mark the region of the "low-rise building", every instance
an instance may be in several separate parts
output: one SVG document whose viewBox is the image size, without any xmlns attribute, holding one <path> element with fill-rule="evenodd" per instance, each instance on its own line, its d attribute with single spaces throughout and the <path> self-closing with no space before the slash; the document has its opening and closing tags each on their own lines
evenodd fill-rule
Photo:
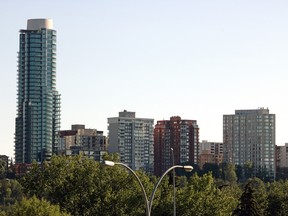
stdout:
<svg viewBox="0 0 288 216">
<path fill-rule="evenodd" d="M 71 126 L 71 130 L 63 130 L 59 132 L 59 147 L 58 154 L 63 155 L 76 155 L 81 154 L 89 158 L 93 159 L 97 161 L 102 161 L 103 152 L 107 152 L 107 138 L 103 135 L 103 131 L 99 131 L 96 129 L 85 129 L 85 125 L 77 124 Z"/>
<path fill-rule="evenodd" d="M 200 143 L 199 148 L 199 153 L 200 151 L 199 158 L 199 166 L 202 167 L 206 163 L 212 163 L 219 164 L 223 162 L 223 143 L 219 142 L 209 142 L 206 140 L 204 140 Z"/>
<path fill-rule="evenodd" d="M 276 166 L 279 167 L 283 168 L 284 167 L 288 167 L 288 142 L 287 144 L 286 142 L 284 146 L 277 146 L 276 149 Z"/>
</svg>

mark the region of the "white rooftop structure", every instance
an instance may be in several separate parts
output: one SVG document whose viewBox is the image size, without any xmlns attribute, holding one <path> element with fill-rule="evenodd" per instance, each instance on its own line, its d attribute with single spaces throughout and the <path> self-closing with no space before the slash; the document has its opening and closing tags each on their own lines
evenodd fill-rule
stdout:
<svg viewBox="0 0 288 216">
<path fill-rule="evenodd" d="M 53 29 L 53 20 L 51 19 L 28 19 L 27 24 L 27 30 L 40 30 L 41 28 L 52 29 Z"/>
</svg>

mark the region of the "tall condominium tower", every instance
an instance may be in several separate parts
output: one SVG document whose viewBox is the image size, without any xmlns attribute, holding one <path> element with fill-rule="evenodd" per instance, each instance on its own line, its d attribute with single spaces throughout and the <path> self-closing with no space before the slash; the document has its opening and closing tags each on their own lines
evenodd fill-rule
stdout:
<svg viewBox="0 0 288 216">
<path fill-rule="evenodd" d="M 38 162 L 45 160 L 49 160 L 52 154 L 57 151 L 57 135 L 60 128 L 60 96 L 56 89 L 56 32 L 53 28 L 53 23 L 51 19 L 29 19 L 26 30 L 20 30 L 20 35 L 18 59 L 18 77 L 17 110 L 15 129 L 15 159 L 16 163 L 30 163 L 34 160 Z"/>
<path fill-rule="evenodd" d="M 153 136 L 154 120 L 146 118 L 135 118 L 135 112 L 131 112 L 124 110 L 123 112 L 119 112 L 119 117 L 108 118 L 108 152 L 113 153 L 119 153 L 121 162 L 126 164 L 134 170 L 142 169 L 149 173 L 153 173 L 154 161 L 153 140 Z"/>
<path fill-rule="evenodd" d="M 252 163 L 254 176 L 263 176 L 270 178 L 275 178 L 275 114 L 270 114 L 268 109 L 261 108 L 254 110 L 236 110 L 234 115 L 223 115 L 223 143 L 226 153 L 224 156 L 226 161 L 242 166 L 244 171 L 244 166 L 246 162 Z"/>
<path fill-rule="evenodd" d="M 173 148 L 174 159 L 175 165 L 187 162 L 192 163 L 198 163 L 199 147 L 199 129 L 196 120 L 182 120 L 180 116 L 175 116 L 170 118 L 170 120 L 165 120 L 157 121 L 154 131 L 154 175 L 161 176 L 168 168 L 172 166 L 172 153 L 171 148 Z"/>
</svg>

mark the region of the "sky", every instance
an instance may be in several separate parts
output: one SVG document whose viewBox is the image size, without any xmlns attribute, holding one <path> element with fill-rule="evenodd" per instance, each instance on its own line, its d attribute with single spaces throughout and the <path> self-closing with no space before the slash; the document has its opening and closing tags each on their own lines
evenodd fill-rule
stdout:
<svg viewBox="0 0 288 216">
<path fill-rule="evenodd" d="M 17 54 L 19 47 L 19 29 L 26 29 L 27 19 L 40 18 L 52 18 L 57 32 L 57 89 L 61 95 L 61 130 L 69 130 L 72 124 L 85 124 L 87 128 L 95 128 L 107 134 L 107 117 L 118 117 L 118 112 L 125 110 L 136 112 L 136 117 L 153 118 L 156 125 L 157 120 L 167 120 L 172 116 L 179 116 L 183 119 L 196 119 L 200 130 L 200 140 L 222 142 L 222 120 L 224 114 L 234 114 L 237 109 L 256 109 L 260 107 L 269 108 L 271 114 L 276 114 L 276 145 L 284 145 L 288 140 L 288 135 L 286 127 L 288 119 L 287 85 L 288 75 L 288 0 L 282 0 L 128 0 L 51 0 L 47 1 L 29 0 L 0 1 L 0 57 L 1 61 L 0 98 L 1 103 L 0 110 L 1 127 L 0 132 L 0 153 L 14 158 L 14 140 L 16 109 L 17 79 Z"/>
</svg>

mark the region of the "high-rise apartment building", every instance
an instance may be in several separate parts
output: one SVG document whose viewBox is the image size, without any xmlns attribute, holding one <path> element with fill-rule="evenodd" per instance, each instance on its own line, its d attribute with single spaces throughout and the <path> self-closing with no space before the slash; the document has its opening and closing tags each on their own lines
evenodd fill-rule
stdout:
<svg viewBox="0 0 288 216">
<path fill-rule="evenodd" d="M 260 108 L 255 110 L 236 110 L 234 115 L 223 115 L 223 143 L 225 150 L 225 160 L 233 163 L 236 165 L 240 165 L 244 168 L 245 163 L 252 162 L 253 170 L 253 174 L 256 176 L 262 176 L 264 175 L 269 178 L 275 178 L 275 114 L 269 114 L 269 109 Z"/>
<path fill-rule="evenodd" d="M 187 162 L 198 164 L 199 148 L 199 128 L 196 120 L 182 120 L 180 116 L 175 116 L 170 118 L 170 120 L 165 120 L 157 121 L 154 131 L 154 175 L 161 176 L 168 168 L 172 166 L 172 154 L 174 157 L 174 161 L 175 165 Z M 173 147 L 173 154 L 171 149 Z"/>
<path fill-rule="evenodd" d="M 153 136 L 154 120 L 146 118 L 136 118 L 135 112 L 131 112 L 124 110 L 123 112 L 119 112 L 119 117 L 108 118 L 108 152 L 113 153 L 119 153 L 121 162 L 126 164 L 134 170 L 142 169 L 149 173 L 153 173 L 154 156 L 153 141 Z"/>
<path fill-rule="evenodd" d="M 56 89 L 56 32 L 53 28 L 53 21 L 50 19 L 29 19 L 25 30 L 20 30 L 20 34 L 18 58 L 18 80 L 17 103 L 17 113 L 15 127 L 15 163 L 30 163 L 34 160 L 38 162 L 49 160 L 52 154 L 57 151 L 57 138 L 60 127 L 60 96 Z"/>
<path fill-rule="evenodd" d="M 61 155 L 72 155 L 83 154 L 84 156 L 97 161 L 102 161 L 102 156 L 107 150 L 107 138 L 103 135 L 103 131 L 100 131 L 96 129 L 85 128 L 85 125 L 76 124 L 78 125 L 72 125 L 71 130 L 61 130 L 59 138 L 59 148 L 58 153 Z"/>
</svg>

